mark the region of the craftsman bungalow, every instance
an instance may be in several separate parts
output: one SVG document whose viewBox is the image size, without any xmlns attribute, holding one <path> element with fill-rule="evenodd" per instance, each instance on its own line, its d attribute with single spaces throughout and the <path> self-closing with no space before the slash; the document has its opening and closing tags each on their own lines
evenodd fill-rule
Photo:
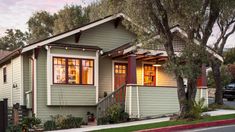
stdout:
<svg viewBox="0 0 235 132">
<path fill-rule="evenodd" d="M 50 119 L 50 115 L 62 114 L 66 115 L 70 114 L 82 117 L 86 119 L 87 112 L 94 113 L 97 117 L 101 117 L 109 106 L 114 103 L 121 103 L 122 105 L 129 114 L 131 118 L 140 118 L 178 112 L 179 110 L 176 83 L 174 77 L 164 70 L 164 68 L 159 65 L 167 61 L 167 54 L 161 46 L 153 49 L 143 49 L 141 44 L 136 44 L 136 35 L 125 28 L 121 21 L 131 22 L 131 20 L 123 14 L 119 13 L 90 23 L 81 27 L 48 38 L 25 46 L 5 55 L 0 61 L 0 98 L 8 98 L 9 106 L 18 103 L 26 106 L 33 113 L 44 121 Z M 197 98 L 205 98 L 207 103 L 207 89 L 205 73 L 205 67 L 203 67 L 201 76 L 198 80 L 198 87 Z M 180 54 L 180 50 L 184 47 L 185 43 L 181 37 L 184 32 L 177 27 L 174 27 L 171 32 L 175 32 L 174 41 L 174 47 L 176 54 Z M 208 48 L 209 52 L 219 59 L 221 59 L 221 57 Z"/>
</svg>

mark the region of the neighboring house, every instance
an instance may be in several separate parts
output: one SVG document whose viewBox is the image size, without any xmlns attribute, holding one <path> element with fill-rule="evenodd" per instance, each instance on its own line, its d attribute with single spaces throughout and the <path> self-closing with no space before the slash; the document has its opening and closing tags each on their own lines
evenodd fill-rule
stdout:
<svg viewBox="0 0 235 132">
<path fill-rule="evenodd" d="M 136 35 L 125 28 L 122 24 L 121 20 L 132 21 L 122 14 L 116 14 L 93 22 L 86 25 L 25 46 L 12 52 L 0 60 L 0 98 L 8 98 L 10 106 L 17 103 L 21 105 L 26 105 L 29 110 L 44 121 L 50 119 L 50 115 L 56 115 L 58 114 L 79 116 L 87 119 L 86 114 L 89 112 L 93 113 L 99 117 L 102 112 L 111 105 L 109 98 L 112 98 L 113 102 L 124 102 L 125 111 L 129 113 L 131 118 L 140 118 L 178 112 L 179 108 L 177 93 L 176 82 L 173 75 L 170 75 L 164 68 L 159 65 L 154 65 L 156 62 L 163 63 L 167 60 L 167 54 L 161 46 L 153 48 L 141 48 L 141 44 L 135 45 Z M 198 86 L 197 99 L 204 97 L 207 105 L 207 89 L 205 73 L 205 66 L 202 69 L 202 75 L 198 80 Z M 181 37 L 182 31 L 176 28 L 172 32 L 176 32 L 174 39 L 174 47 L 177 55 L 179 54 L 185 43 Z M 217 57 L 221 57 L 214 53 L 213 53 Z M 127 84 L 123 88 L 122 84 Z M 122 93 L 117 96 L 117 92 Z M 103 102 L 109 102 L 108 105 Z M 107 94 L 107 97 L 103 97 Z"/>
</svg>

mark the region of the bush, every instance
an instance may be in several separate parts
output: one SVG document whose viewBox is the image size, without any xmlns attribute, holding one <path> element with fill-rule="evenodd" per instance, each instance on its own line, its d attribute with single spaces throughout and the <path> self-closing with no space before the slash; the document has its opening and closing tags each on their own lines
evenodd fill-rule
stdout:
<svg viewBox="0 0 235 132">
<path fill-rule="evenodd" d="M 200 98 L 198 102 L 194 101 L 191 106 L 191 110 L 187 113 L 186 118 L 192 120 L 201 119 L 202 117 L 202 113 L 204 109 L 205 111 L 204 104 L 205 100 L 203 97 L 201 100 Z"/>
<path fill-rule="evenodd" d="M 8 126 L 8 127 L 6 131 L 7 132 L 22 132 L 23 129 L 21 125 L 12 125 Z"/>
<path fill-rule="evenodd" d="M 125 112 L 124 111 L 120 105 L 116 104 L 113 105 L 107 109 L 107 112 L 105 116 L 101 118 L 98 119 L 98 124 L 106 124 L 110 123 L 111 124 L 116 123 L 125 122 L 129 120 L 129 114 Z"/>
<path fill-rule="evenodd" d="M 82 118 L 78 117 L 74 117 L 71 115 L 69 115 L 65 117 L 61 115 L 57 115 L 55 116 L 51 116 L 52 120 L 50 120 L 44 123 L 44 129 L 47 130 L 65 129 L 73 128 L 77 128 L 81 127 L 82 122 Z"/>
<path fill-rule="evenodd" d="M 25 130 L 37 128 L 41 123 L 41 121 L 38 117 L 37 119 L 33 114 L 33 117 L 29 117 L 23 118 L 22 123 L 22 124 L 23 129 L 27 129 Z"/>
<path fill-rule="evenodd" d="M 56 122 L 52 120 L 48 120 L 50 121 L 46 121 L 44 124 L 44 130 L 48 131 L 52 130 L 56 130 L 57 129 Z"/>
</svg>

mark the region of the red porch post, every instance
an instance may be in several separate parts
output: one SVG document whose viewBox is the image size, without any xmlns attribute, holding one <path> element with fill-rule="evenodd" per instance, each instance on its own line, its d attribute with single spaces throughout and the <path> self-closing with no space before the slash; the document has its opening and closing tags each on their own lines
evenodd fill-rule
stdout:
<svg viewBox="0 0 235 132">
<path fill-rule="evenodd" d="M 132 54 L 128 56 L 128 69 L 127 80 L 127 84 L 136 84 L 137 83 L 136 72 L 136 55 L 134 54 Z"/>
<path fill-rule="evenodd" d="M 201 68 L 201 76 L 199 76 L 199 78 L 197 80 L 197 86 L 200 87 L 198 88 L 207 87 L 207 83 L 206 70 L 206 66 L 204 63 Z"/>
</svg>

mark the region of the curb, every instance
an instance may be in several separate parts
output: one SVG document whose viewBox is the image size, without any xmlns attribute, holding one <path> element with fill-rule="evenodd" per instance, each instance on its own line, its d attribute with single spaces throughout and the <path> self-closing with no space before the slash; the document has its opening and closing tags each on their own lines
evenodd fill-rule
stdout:
<svg viewBox="0 0 235 132">
<path fill-rule="evenodd" d="M 201 128 L 210 127 L 217 126 L 228 125 L 235 124 L 235 119 L 230 119 L 228 120 L 222 120 L 210 122 L 199 123 L 195 124 L 191 124 L 179 125 L 166 127 L 156 128 L 143 130 L 137 131 L 140 132 L 170 132 L 182 130 L 192 129 Z"/>
</svg>

